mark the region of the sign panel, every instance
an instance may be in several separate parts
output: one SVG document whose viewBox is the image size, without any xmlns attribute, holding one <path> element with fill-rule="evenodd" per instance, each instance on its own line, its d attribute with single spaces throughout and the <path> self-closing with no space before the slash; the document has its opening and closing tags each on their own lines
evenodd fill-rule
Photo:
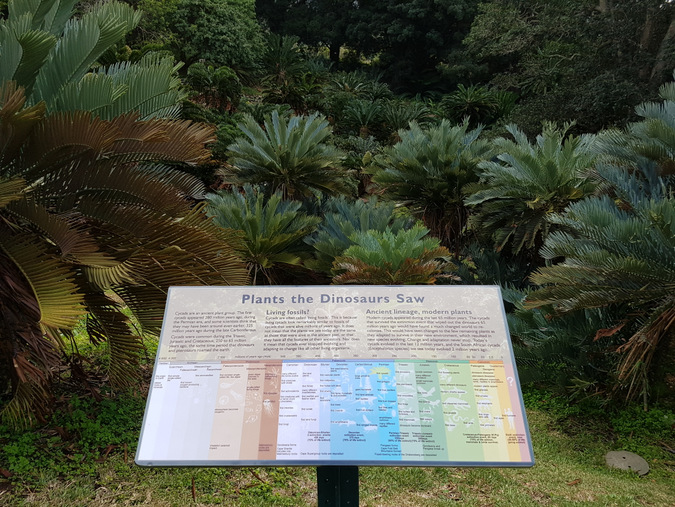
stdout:
<svg viewBox="0 0 675 507">
<path fill-rule="evenodd" d="M 136 459 L 139 466 L 211 465 L 234 466 L 265 465 L 533 466 L 534 458 L 499 287 L 487 286 L 326 286 L 276 287 L 171 287 Z"/>
</svg>

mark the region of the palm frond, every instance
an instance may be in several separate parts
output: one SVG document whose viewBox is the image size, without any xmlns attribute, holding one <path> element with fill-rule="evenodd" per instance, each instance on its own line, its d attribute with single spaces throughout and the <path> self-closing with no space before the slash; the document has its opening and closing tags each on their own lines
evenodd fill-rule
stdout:
<svg viewBox="0 0 675 507">
<path fill-rule="evenodd" d="M 30 284 L 33 295 L 39 308 L 40 322 L 45 325 L 55 327 L 73 328 L 84 313 L 82 297 L 75 282 L 75 273 L 71 266 L 65 263 L 47 248 L 43 242 L 27 234 L 10 231 L 6 229 L 0 241 L 0 248 L 4 253 L 22 272 L 26 280 Z"/>
</svg>

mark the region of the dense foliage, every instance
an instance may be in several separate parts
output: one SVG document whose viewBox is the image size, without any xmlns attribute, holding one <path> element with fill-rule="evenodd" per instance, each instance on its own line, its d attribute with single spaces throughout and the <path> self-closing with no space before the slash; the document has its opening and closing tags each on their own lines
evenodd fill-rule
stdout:
<svg viewBox="0 0 675 507">
<path fill-rule="evenodd" d="M 673 293 L 673 206 L 675 159 L 675 85 L 669 83 L 675 63 L 675 8 L 672 2 L 621 0 L 546 1 L 486 0 L 343 1 L 159 0 L 88 2 L 45 0 L 0 1 L 0 273 L 1 277 L 0 368 L 4 413 L 16 419 L 47 412 L 54 370 L 65 356 L 74 378 L 80 374 L 73 354 L 61 355 L 79 319 L 86 317 L 89 337 L 111 343 L 110 381 L 116 386 L 133 383 L 141 337 L 130 324 L 151 335 L 157 331 L 169 283 L 502 283 L 523 377 L 581 392 L 672 400 L 675 383 Z M 194 173 L 215 190 L 209 195 Z"/>
</svg>

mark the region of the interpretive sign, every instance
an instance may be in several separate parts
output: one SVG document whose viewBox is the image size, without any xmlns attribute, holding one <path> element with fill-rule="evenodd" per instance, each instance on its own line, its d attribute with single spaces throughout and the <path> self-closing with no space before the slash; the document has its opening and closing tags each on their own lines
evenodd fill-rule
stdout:
<svg viewBox="0 0 675 507">
<path fill-rule="evenodd" d="M 492 286 L 306 286 L 298 287 L 171 287 L 136 459 L 137 464 L 151 466 L 190 465 L 256 466 L 270 465 L 533 466 L 533 454 L 499 288 Z"/>
</svg>

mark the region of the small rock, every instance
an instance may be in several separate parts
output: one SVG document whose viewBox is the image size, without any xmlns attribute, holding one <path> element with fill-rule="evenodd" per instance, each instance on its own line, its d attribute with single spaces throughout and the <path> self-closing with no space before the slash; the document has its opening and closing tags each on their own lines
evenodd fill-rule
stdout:
<svg viewBox="0 0 675 507">
<path fill-rule="evenodd" d="M 625 470 L 630 470 L 634 471 L 641 476 L 646 475 L 649 471 L 649 465 L 642 457 L 634 453 L 626 451 L 610 451 L 605 456 L 606 462 L 609 467 Z"/>
</svg>

